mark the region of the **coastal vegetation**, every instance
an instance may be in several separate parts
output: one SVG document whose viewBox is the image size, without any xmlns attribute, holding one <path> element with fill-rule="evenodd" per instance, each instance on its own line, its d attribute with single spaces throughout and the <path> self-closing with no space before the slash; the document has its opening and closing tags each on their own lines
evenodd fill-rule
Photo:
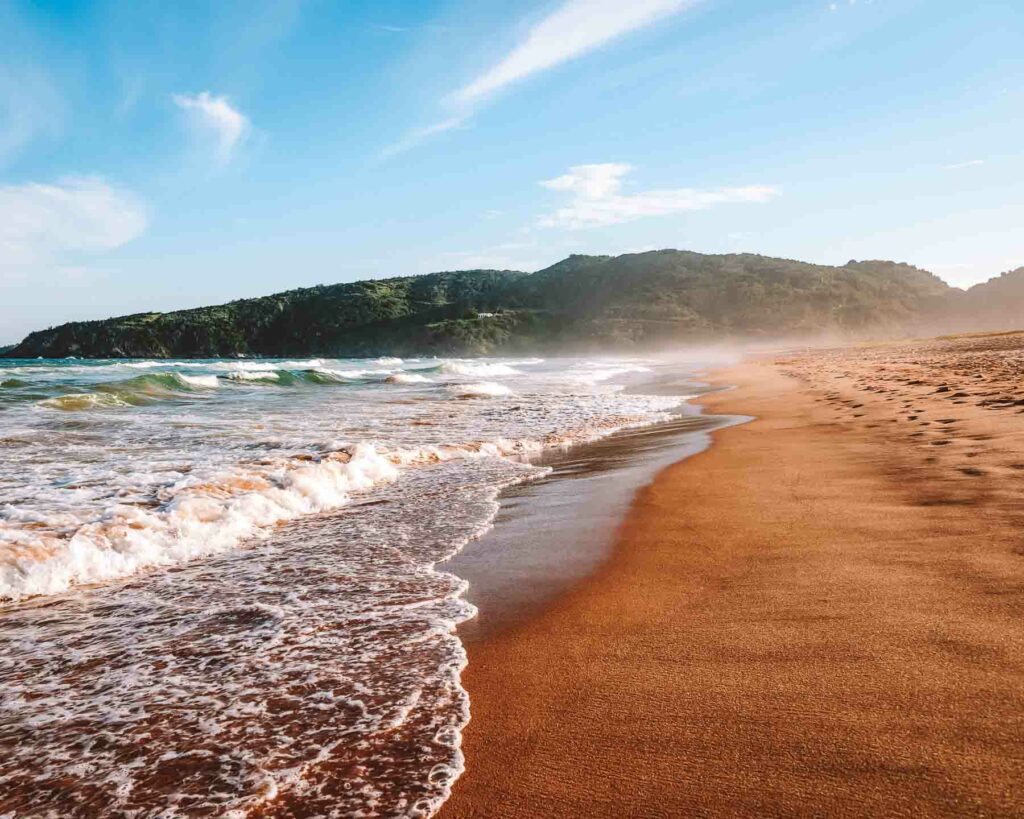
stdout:
<svg viewBox="0 0 1024 819">
<path fill-rule="evenodd" d="M 910 265 L 884 261 L 853 261 L 837 267 L 748 254 L 708 255 L 684 251 L 664 250 L 613 257 L 573 255 L 542 271 L 466 270 L 310 287 L 214 306 L 168 312 L 149 312 L 96 321 L 78 321 L 35 332 L 0 354 L 10 357 L 213 357 L 317 355 L 338 356 L 433 354 L 484 354 L 551 349 L 630 349 L 670 343 L 745 338 L 848 336 L 880 331 L 919 332 L 930 329 L 997 329 L 1019 325 L 1024 314 L 1024 267 L 966 291 L 951 288 L 935 275 Z"/>
</svg>

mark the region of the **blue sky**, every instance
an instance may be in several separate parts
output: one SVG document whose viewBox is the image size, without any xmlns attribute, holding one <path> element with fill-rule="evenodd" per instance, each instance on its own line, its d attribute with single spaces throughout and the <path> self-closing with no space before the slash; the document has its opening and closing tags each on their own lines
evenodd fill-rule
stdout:
<svg viewBox="0 0 1024 819">
<path fill-rule="evenodd" d="M 539 269 L 573 252 L 613 254 L 668 246 L 713 253 L 748 251 L 828 263 L 884 257 L 918 264 L 963 287 L 1024 263 L 1024 3 L 951 0 L 622 0 L 347 2 L 0 2 L 0 343 L 66 320 L 193 306 L 321 283 L 472 267 Z"/>
</svg>

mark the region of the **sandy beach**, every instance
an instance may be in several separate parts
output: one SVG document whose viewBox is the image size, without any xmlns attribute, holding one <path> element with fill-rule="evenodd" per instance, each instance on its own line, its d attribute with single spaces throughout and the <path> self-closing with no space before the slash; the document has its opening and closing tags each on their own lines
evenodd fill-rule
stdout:
<svg viewBox="0 0 1024 819">
<path fill-rule="evenodd" d="M 467 640 L 470 661 L 462 679 L 471 696 L 472 720 L 463 738 L 467 767 L 441 817 L 928 816 L 1007 816 L 1024 814 L 1024 519 L 1024 335 L 1014 334 L 762 357 L 713 376 L 737 389 L 704 398 L 707 412 L 754 415 L 755 421 L 715 432 L 712 448 L 664 470 L 637 498 L 620 529 L 610 558 L 597 571 L 541 610 L 495 633 Z"/>
</svg>

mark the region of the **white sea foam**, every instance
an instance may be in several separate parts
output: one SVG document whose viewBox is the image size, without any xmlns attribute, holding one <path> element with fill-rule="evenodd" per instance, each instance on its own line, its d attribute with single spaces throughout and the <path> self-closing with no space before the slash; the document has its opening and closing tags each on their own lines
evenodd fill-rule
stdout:
<svg viewBox="0 0 1024 819">
<path fill-rule="evenodd" d="M 315 359 L 275 361 L 247 359 L 232 361 L 195 362 L 194 365 L 229 371 L 236 370 L 249 371 L 300 370 L 311 369 L 325 365 L 324 359 L 316 358 Z"/>
<path fill-rule="evenodd" d="M 508 362 L 509 365 L 514 367 L 523 366 L 534 366 L 546 363 L 545 359 L 541 358 L 534 357 L 522 359 L 512 360 Z"/>
<path fill-rule="evenodd" d="M 391 372 L 390 370 L 385 371 L 374 369 L 337 369 L 325 367 L 316 367 L 313 371 L 319 374 L 331 377 L 338 380 L 347 381 L 370 379 L 377 377 L 382 377 Z"/>
<path fill-rule="evenodd" d="M 106 393 L 73 393 L 42 400 L 40 406 L 68 411 L 105 408 L 117 408 L 131 406 L 128 402 L 115 395 Z"/>
<path fill-rule="evenodd" d="M 132 362 L 117 362 L 108 366 L 119 367 L 123 367 L 135 369 L 143 369 L 162 368 L 190 366 L 184 362 L 177 361 L 149 360 L 144 361 Z"/>
<path fill-rule="evenodd" d="M 109 362 L 19 364 L 30 373 L 32 401 L 7 391 L 0 445 L 0 593 L 12 598 L 0 620 L 0 696 L 9 712 L 0 725 L 0 745 L 12 751 L 0 760 L 0 811 L 14 804 L 21 815 L 75 815 L 86 797 L 91 813 L 109 815 L 249 815 L 265 806 L 304 815 L 433 815 L 463 767 L 459 737 L 468 715 L 468 697 L 458 681 L 466 656 L 453 629 L 473 613 L 462 582 L 437 566 L 492 525 L 502 487 L 546 473 L 529 462 L 544 449 L 563 447 L 664 418 L 674 399 L 617 392 L 614 375 L 644 362 L 595 360 L 249 360 L 152 363 L 135 374 Z M 71 417 L 39 410 L 38 397 L 83 406 Z M 57 605 L 22 598 L 61 592 Z M 265 389 L 233 387 L 219 379 L 272 385 Z M 82 764 L 81 747 L 102 735 Z M 423 389 L 383 388 L 387 383 L 425 385 Z M 121 401 L 112 411 L 89 402 Z M 0 360 L 0 377 L 14 371 Z"/>
<path fill-rule="evenodd" d="M 0 695 L 8 708 L 0 739 L 12 751 L 0 760 L 0 779 L 25 815 L 73 814 L 81 791 L 89 794 L 90 813 L 109 815 L 250 815 L 272 799 L 305 815 L 428 816 L 435 813 L 464 767 L 459 736 L 469 717 L 468 697 L 459 680 L 467 655 L 453 631 L 475 611 L 463 598 L 467 583 L 432 567 L 491 526 L 499 488 L 545 470 L 492 460 L 483 471 L 435 464 L 388 488 L 388 503 L 333 517 L 291 539 L 286 531 L 236 560 L 226 556 L 108 589 L 83 590 L 46 616 L 48 627 L 60 633 L 59 642 L 40 639 L 30 608 L 0 620 L 0 635 L 12 653 L 0 652 Z M 86 738 L 100 735 L 104 743 L 92 747 L 86 764 L 72 750 Z M 59 779 L 59 793 L 45 784 Z M 161 743 L 144 741 L 157 733 Z"/>
<path fill-rule="evenodd" d="M 457 384 L 449 385 L 448 390 L 453 393 L 461 397 L 500 397 L 512 395 L 513 391 L 510 387 L 496 382 L 477 382 L 475 383 Z"/>
<path fill-rule="evenodd" d="M 221 361 L 211 362 L 205 366 L 221 371 L 273 371 L 283 367 L 283 365 L 278 363 L 265 361 L 251 360 L 246 359 L 237 361 Z M 317 366 L 315 363 L 309 366 Z"/>
<path fill-rule="evenodd" d="M 399 384 L 415 384 L 430 383 L 432 380 L 425 376 L 413 373 L 396 373 L 390 375 L 385 379 L 388 383 Z"/>
<path fill-rule="evenodd" d="M 168 499 L 156 510 L 121 504 L 108 509 L 100 517 L 77 528 L 70 538 L 65 539 L 5 525 L 0 531 L 0 599 L 14 599 L 60 592 L 74 584 L 99 582 L 126 576 L 153 566 L 168 565 L 232 548 L 244 539 L 263 535 L 275 524 L 301 516 L 336 508 L 347 502 L 353 493 L 396 478 L 395 465 L 368 445 L 358 445 L 349 453 L 338 453 L 316 462 L 282 462 L 258 471 L 241 471 L 200 482 L 188 477 L 167 492 Z"/>
<path fill-rule="evenodd" d="M 231 380 L 243 382 L 274 381 L 280 380 L 280 374 L 272 367 L 256 369 L 245 369 L 233 370 L 227 373 L 226 377 Z"/>
<path fill-rule="evenodd" d="M 649 372 L 650 368 L 642 365 L 626 363 L 617 364 L 613 363 L 609 365 L 594 365 L 578 368 L 570 369 L 567 374 L 568 378 L 579 383 L 590 384 L 601 383 L 626 374 L 633 373 Z"/>
<path fill-rule="evenodd" d="M 479 377 L 510 376 L 517 375 L 521 372 L 508 364 L 484 362 L 480 363 L 468 362 L 445 362 L 439 366 L 439 371 L 445 374 Z"/>
<path fill-rule="evenodd" d="M 219 381 L 216 375 L 198 375 L 198 376 L 182 374 L 179 373 L 178 376 L 184 383 L 193 387 L 205 389 L 216 389 L 219 385 Z"/>
</svg>

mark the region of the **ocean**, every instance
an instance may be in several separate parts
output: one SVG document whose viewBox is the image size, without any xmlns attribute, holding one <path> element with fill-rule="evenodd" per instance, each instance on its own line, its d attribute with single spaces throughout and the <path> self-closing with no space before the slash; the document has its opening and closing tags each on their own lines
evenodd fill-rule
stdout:
<svg viewBox="0 0 1024 819">
<path fill-rule="evenodd" d="M 437 810 L 462 770 L 461 731 L 469 718 L 469 700 L 458 679 L 467 659 L 456 628 L 474 615 L 463 580 L 440 565 L 491 527 L 502 490 L 548 475 L 547 453 L 670 419 L 687 392 L 622 388 L 659 370 L 656 360 L 616 358 L 377 359 L 370 360 L 0 361 L 0 744 L 0 816 L 429 816 Z"/>
</svg>

